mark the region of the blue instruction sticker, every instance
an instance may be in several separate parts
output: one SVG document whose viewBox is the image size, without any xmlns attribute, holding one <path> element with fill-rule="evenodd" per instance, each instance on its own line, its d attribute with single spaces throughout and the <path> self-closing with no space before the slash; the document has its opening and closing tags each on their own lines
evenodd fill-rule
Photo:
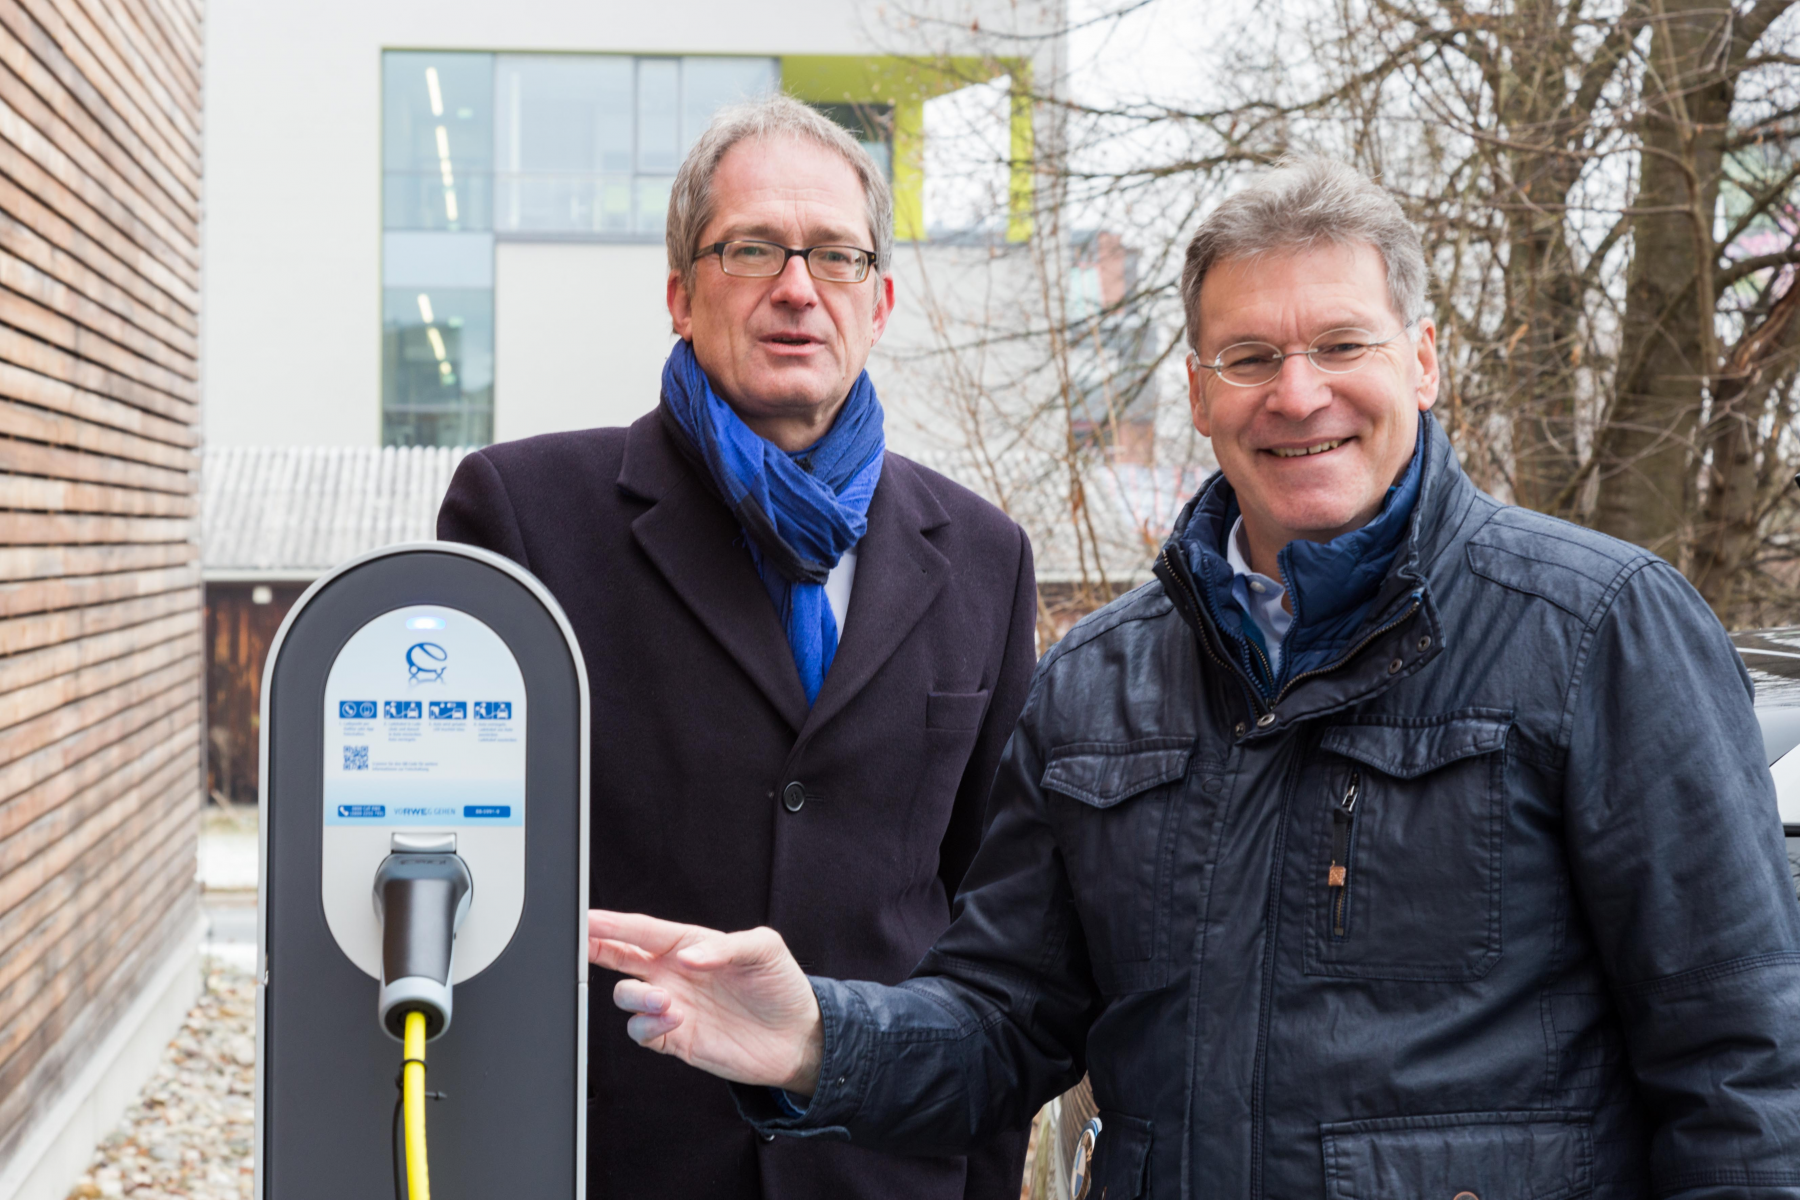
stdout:
<svg viewBox="0 0 1800 1200">
<path fill-rule="evenodd" d="M 468 614 L 437 606 L 415 605 L 382 613 L 356 631 L 332 661 L 324 693 L 323 782 L 321 805 L 325 827 L 350 827 L 367 832 L 375 827 L 480 828 L 486 835 L 502 829 L 524 829 L 526 810 L 526 731 L 531 706 L 515 655 L 497 633 Z M 354 906 L 343 913 L 345 920 L 364 922 L 364 912 Z"/>
</svg>

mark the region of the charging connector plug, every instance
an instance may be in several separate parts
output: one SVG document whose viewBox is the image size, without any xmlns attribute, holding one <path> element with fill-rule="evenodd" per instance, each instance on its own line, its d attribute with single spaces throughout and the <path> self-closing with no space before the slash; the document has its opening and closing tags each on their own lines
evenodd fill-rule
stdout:
<svg viewBox="0 0 1800 1200">
<path fill-rule="evenodd" d="M 373 903 L 383 930 L 383 973 L 377 1011 L 383 1028 L 398 1041 L 404 1038 L 407 1013 L 423 1013 L 426 1039 L 435 1039 L 449 1027 L 452 1013 L 451 967 L 454 939 L 470 905 L 474 881 L 466 863 L 455 851 L 454 835 L 444 835 L 442 848 L 413 848 L 421 839 L 394 835 L 394 851 L 382 862 L 374 880 Z"/>
</svg>

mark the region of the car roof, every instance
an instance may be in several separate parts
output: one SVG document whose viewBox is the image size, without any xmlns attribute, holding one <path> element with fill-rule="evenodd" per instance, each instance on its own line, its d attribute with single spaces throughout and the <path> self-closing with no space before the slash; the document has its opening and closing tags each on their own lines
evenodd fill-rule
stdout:
<svg viewBox="0 0 1800 1200">
<path fill-rule="evenodd" d="M 1800 754 L 1789 755 L 1800 743 L 1800 625 L 1734 632 L 1730 635 L 1755 685 L 1755 705 L 1764 740 L 1766 759 L 1776 779 L 1779 805 L 1784 823 L 1800 826 Z"/>
</svg>

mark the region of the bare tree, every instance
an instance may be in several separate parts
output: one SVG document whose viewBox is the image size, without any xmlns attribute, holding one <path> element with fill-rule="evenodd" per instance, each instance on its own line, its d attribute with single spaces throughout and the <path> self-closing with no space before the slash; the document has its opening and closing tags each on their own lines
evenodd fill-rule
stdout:
<svg viewBox="0 0 1800 1200">
<path fill-rule="evenodd" d="M 1065 73 L 1012 74 L 1043 131 L 1025 165 L 1036 184 L 1030 238 L 998 253 L 1030 274 L 1002 324 L 950 313 L 962 296 L 941 287 L 936 357 L 1014 454 L 1040 454 L 1040 487 L 1058 478 L 1063 511 L 1041 515 L 1076 551 L 1075 607 L 1102 601 L 1148 562 L 1147 549 L 1108 544 L 1099 497 L 1116 506 L 1123 416 L 1134 398 L 1153 394 L 1165 432 L 1180 409 L 1180 314 L 1172 289 L 1184 237 L 1244 168 L 1302 148 L 1339 154 L 1377 175 L 1416 216 L 1430 255 L 1446 380 L 1441 415 L 1475 481 L 1508 500 L 1578 521 L 1652 549 L 1683 569 L 1727 623 L 1792 619 L 1800 588 L 1793 524 L 1800 297 L 1790 297 L 1800 254 L 1800 70 L 1792 0 L 1707 4 L 1696 0 L 1322 0 L 1312 6 L 1249 10 L 1218 32 L 1218 52 L 1177 83 L 1095 94 Z M 1068 287 L 1081 237 L 1095 229 L 1118 234 L 1138 255 L 1132 284 L 1098 307 L 1072 302 Z M 1072 14 L 1067 33 L 1144 20 L 1172 0 L 1124 0 L 1116 9 Z M 988 76 L 1032 50 L 991 20 L 978 28 Z M 1148 458 L 1184 480 L 1207 461 L 1204 448 L 1159 439 Z M 961 56 L 939 66 L 967 70 L 969 28 L 952 15 L 909 13 L 914 28 L 957 28 Z M 1108 353 L 1133 323 L 1157 331 L 1128 354 Z M 1004 343 L 1014 371 L 991 375 L 995 348 Z"/>
</svg>

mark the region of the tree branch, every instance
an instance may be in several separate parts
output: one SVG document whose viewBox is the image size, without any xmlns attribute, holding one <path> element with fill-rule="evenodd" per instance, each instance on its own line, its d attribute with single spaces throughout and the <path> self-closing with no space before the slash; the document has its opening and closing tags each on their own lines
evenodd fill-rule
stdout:
<svg viewBox="0 0 1800 1200">
<path fill-rule="evenodd" d="M 1741 18 L 1737 36 L 1747 52 L 1775 20 L 1791 7 L 1792 0 L 1758 0 L 1751 10 Z"/>
<path fill-rule="evenodd" d="M 1800 177 L 1800 163 L 1796 163 L 1778 180 L 1762 191 L 1752 194 L 1749 209 L 1740 215 L 1726 235 L 1718 243 L 1721 248 L 1730 247 L 1756 217 L 1766 211 L 1769 205 Z"/>
<path fill-rule="evenodd" d="M 1786 250 L 1737 260 L 1728 267 L 1720 269 L 1715 275 L 1714 284 L 1716 294 L 1722 295 L 1731 285 L 1759 271 L 1770 268 L 1800 263 L 1800 246 L 1791 245 Z"/>
</svg>

